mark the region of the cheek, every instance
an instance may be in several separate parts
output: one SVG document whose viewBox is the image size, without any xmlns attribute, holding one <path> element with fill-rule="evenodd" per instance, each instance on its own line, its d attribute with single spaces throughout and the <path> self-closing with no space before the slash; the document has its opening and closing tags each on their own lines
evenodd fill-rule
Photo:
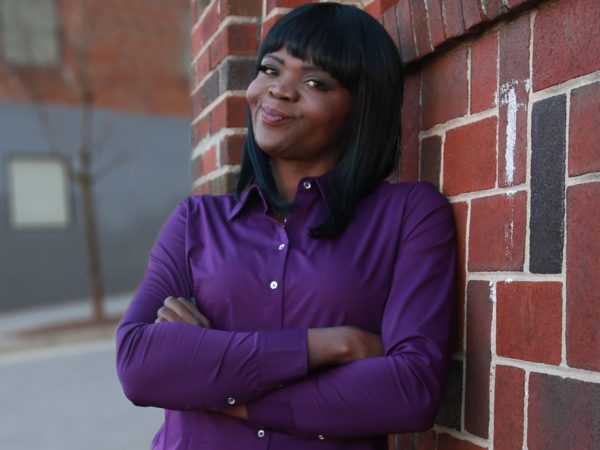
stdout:
<svg viewBox="0 0 600 450">
<path fill-rule="evenodd" d="M 250 84 L 247 89 L 246 92 L 246 100 L 248 104 L 252 107 L 256 105 L 259 94 L 259 84 L 261 84 L 255 78 Z"/>
</svg>

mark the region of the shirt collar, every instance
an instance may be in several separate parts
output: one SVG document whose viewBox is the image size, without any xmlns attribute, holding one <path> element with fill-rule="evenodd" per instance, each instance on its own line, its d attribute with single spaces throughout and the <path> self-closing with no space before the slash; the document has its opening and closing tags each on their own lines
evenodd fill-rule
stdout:
<svg viewBox="0 0 600 450">
<path fill-rule="evenodd" d="M 228 220 L 233 220 L 245 209 L 251 204 L 259 200 L 262 202 L 265 215 L 268 211 L 268 204 L 262 192 L 256 183 L 252 183 L 249 187 L 242 192 L 238 201 L 231 210 L 228 216 Z M 317 177 L 304 177 L 299 181 L 296 192 L 304 187 L 304 184 L 307 182 L 316 184 L 320 197 L 325 200 L 329 187 L 329 182 L 328 177 L 330 172 Z"/>
</svg>

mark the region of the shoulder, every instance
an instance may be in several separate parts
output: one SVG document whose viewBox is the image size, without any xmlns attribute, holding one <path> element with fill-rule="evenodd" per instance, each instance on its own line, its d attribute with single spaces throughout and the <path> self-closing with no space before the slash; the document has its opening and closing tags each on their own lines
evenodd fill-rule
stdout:
<svg viewBox="0 0 600 450">
<path fill-rule="evenodd" d="M 217 223 L 219 220 L 225 221 L 235 205 L 235 199 L 232 194 L 215 196 L 209 195 L 191 195 L 179 201 L 165 223 L 163 227 L 171 230 L 178 229 L 182 232 L 186 229 L 197 229 L 197 226 L 205 224 L 207 220 Z"/>
<path fill-rule="evenodd" d="M 233 194 L 214 195 L 202 194 L 200 195 L 190 195 L 179 202 L 178 208 L 184 211 L 189 215 L 193 215 L 205 211 L 209 211 L 213 213 L 220 212 L 227 214 L 232 210 L 236 203 L 236 201 Z"/>
<path fill-rule="evenodd" d="M 419 230 L 435 228 L 453 233 L 454 227 L 454 220 L 451 207 L 448 201 L 430 182 L 401 182 L 399 183 L 384 183 L 373 193 L 379 208 L 385 208 L 385 217 L 397 224 L 403 237 L 413 236 Z"/>
<path fill-rule="evenodd" d="M 420 209 L 424 209 L 442 207 L 448 207 L 449 202 L 431 183 L 423 181 L 415 182 L 400 182 L 396 183 L 384 182 L 373 192 L 371 200 L 378 202 L 392 203 L 408 212 L 415 208 Z"/>
</svg>

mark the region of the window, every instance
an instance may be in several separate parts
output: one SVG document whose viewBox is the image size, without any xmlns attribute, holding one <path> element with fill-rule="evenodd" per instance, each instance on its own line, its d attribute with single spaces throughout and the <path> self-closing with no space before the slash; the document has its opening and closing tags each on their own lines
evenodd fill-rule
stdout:
<svg viewBox="0 0 600 450">
<path fill-rule="evenodd" d="M 7 164 L 8 176 L 9 218 L 11 226 L 16 229 L 36 229 L 47 228 L 60 229 L 68 227 L 71 221 L 69 194 L 68 170 L 65 162 L 62 158 L 49 156 L 16 156 L 9 159 Z"/>
<path fill-rule="evenodd" d="M 1 14 L 2 49 L 4 59 L 8 64 L 44 67 L 58 66 L 59 60 L 58 21 L 55 0 L 0 0 Z"/>
</svg>

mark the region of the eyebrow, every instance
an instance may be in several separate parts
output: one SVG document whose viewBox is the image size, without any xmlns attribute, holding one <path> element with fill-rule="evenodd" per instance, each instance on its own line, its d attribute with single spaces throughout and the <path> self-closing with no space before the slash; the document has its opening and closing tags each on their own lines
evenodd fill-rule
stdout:
<svg viewBox="0 0 600 450">
<path fill-rule="evenodd" d="M 325 71 L 325 70 L 319 67 L 313 65 L 309 63 L 303 63 L 301 67 L 304 70 L 314 70 Z M 285 65 L 285 59 L 279 56 L 272 54 L 267 54 L 263 57 L 268 57 L 274 60 L 283 65 Z"/>
</svg>

